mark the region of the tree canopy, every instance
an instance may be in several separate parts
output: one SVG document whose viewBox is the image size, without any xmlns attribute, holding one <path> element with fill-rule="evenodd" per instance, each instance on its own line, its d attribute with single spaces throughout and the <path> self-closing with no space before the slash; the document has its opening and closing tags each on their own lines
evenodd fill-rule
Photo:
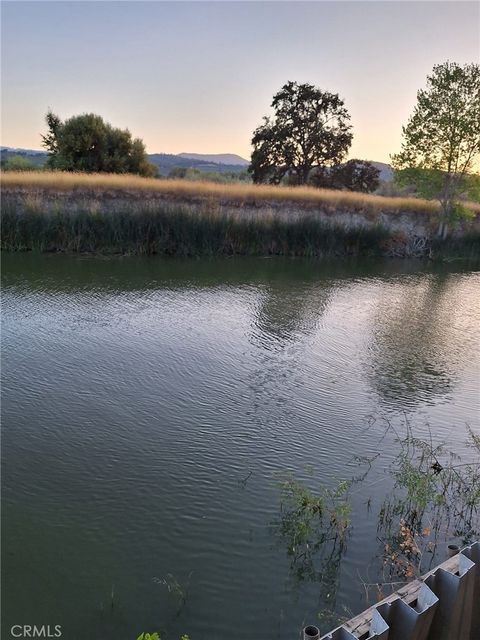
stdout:
<svg viewBox="0 0 480 640">
<path fill-rule="evenodd" d="M 72 117 L 64 122 L 56 115 L 50 111 L 45 115 L 49 133 L 42 136 L 44 146 L 49 152 L 48 167 L 69 171 L 121 173 L 129 173 L 147 176 L 155 176 L 157 171 L 155 166 L 148 162 L 143 142 L 138 138 L 133 139 L 129 131 L 116 128 L 105 122 L 102 117 L 94 114 L 84 114 Z"/>
<path fill-rule="evenodd" d="M 450 220 L 458 209 L 458 198 L 471 182 L 471 174 L 478 166 L 480 151 L 480 66 L 476 64 L 468 64 L 461 66 L 456 63 L 447 62 L 433 67 L 432 74 L 427 77 L 426 88 L 417 92 L 417 103 L 407 125 L 403 127 L 403 141 L 401 151 L 392 157 L 392 163 L 397 172 L 397 181 L 404 184 L 413 184 L 422 196 L 439 199 L 446 222 Z"/>
<path fill-rule="evenodd" d="M 370 162 L 357 159 L 352 159 L 344 163 L 336 165 L 327 169 L 322 169 L 318 172 L 313 170 L 309 178 L 309 184 L 319 187 L 360 192 L 366 193 L 370 193 L 376 190 L 380 183 L 379 176 L 381 171 Z"/>
<path fill-rule="evenodd" d="M 293 177 L 297 184 L 306 184 L 312 169 L 316 168 L 317 172 L 328 167 L 342 162 L 352 142 L 352 135 L 349 114 L 338 94 L 323 91 L 310 84 L 300 84 L 289 80 L 273 98 L 271 105 L 274 110 L 273 118 L 265 117 L 262 125 L 254 131 L 252 142 L 254 148 L 249 169 L 254 182 L 266 182 L 277 184 L 286 176 Z"/>
</svg>

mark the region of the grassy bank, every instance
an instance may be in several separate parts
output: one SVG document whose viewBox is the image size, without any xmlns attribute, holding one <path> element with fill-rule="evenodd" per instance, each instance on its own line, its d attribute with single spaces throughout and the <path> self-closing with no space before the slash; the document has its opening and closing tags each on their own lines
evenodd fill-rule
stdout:
<svg viewBox="0 0 480 640">
<path fill-rule="evenodd" d="M 1 178 L 2 189 L 20 189 L 31 193 L 40 192 L 120 192 L 147 196 L 152 195 L 171 197 L 187 200 L 194 199 L 214 199 L 240 204 L 246 203 L 260 206 L 267 202 L 288 202 L 301 205 L 314 205 L 335 208 L 343 207 L 356 210 L 385 211 L 411 211 L 417 213 L 434 213 L 438 211 L 438 203 L 410 197 L 402 197 L 398 198 L 308 187 L 292 187 L 246 184 L 224 184 L 178 180 L 144 178 L 132 175 L 104 174 L 89 174 L 58 172 L 5 172 Z M 480 204 L 472 203 L 468 207 L 480 212 Z"/>
<path fill-rule="evenodd" d="M 171 180 L 155 180 L 123 175 L 95 175 L 39 172 L 7 173 L 2 175 L 2 249 L 12 251 L 84 252 L 184 256 L 219 255 L 279 255 L 296 256 L 369 255 L 455 257 L 471 258 L 480 253 L 480 234 L 473 230 L 445 241 L 433 241 L 436 224 L 436 203 L 409 198 L 390 198 L 307 188 L 289 188 L 233 184 L 193 183 Z"/>
<path fill-rule="evenodd" d="M 34 211 L 19 213 L 15 207 L 4 203 L 2 207 L 2 248 L 11 251 L 24 251 L 28 250 L 138 254 L 153 254 L 187 256 L 214 255 L 283 255 L 306 256 L 335 255 L 376 255 L 382 253 L 382 244 L 388 240 L 390 234 L 381 227 L 366 230 L 348 230 L 319 221 L 312 217 L 305 217 L 295 222 L 267 219 L 243 219 L 207 213 L 194 214 L 179 207 L 163 207 L 102 213 L 83 211 L 72 213 L 45 213 Z"/>
</svg>

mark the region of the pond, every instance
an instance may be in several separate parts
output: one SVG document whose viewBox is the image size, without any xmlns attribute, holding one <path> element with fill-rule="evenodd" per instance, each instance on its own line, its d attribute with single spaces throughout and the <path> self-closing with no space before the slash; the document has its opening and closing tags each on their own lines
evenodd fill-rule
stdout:
<svg viewBox="0 0 480 640">
<path fill-rule="evenodd" d="M 353 614 L 366 607 L 364 583 L 377 576 L 377 523 L 370 506 L 381 503 L 392 484 L 386 470 L 395 453 L 395 439 L 387 424 L 398 432 L 407 422 L 415 433 L 446 442 L 458 455 L 466 456 L 466 425 L 479 434 L 479 378 L 480 274 L 474 267 L 403 261 L 264 259 L 182 259 L 73 257 L 57 255 L 9 254 L 3 255 L 3 407 L 3 621 L 5 638 L 14 624 L 61 625 L 64 639 L 135 639 L 143 631 L 162 631 L 162 638 L 178 640 L 184 632 L 192 640 L 294 638 L 305 623 L 317 624 L 326 610 L 335 612 L 325 629 L 335 626 L 335 615 Z M 279 478 L 288 473 L 309 486 L 333 487 L 358 472 L 354 456 L 371 457 L 382 452 L 367 479 L 353 491 L 352 529 L 345 549 L 333 567 L 334 575 L 323 582 L 295 571 L 278 527 L 280 512 Z"/>
</svg>

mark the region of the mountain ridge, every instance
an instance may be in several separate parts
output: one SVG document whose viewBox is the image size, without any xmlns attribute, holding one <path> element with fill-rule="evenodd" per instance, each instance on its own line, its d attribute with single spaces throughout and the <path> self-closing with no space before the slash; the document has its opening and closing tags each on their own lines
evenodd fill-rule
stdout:
<svg viewBox="0 0 480 640">
<path fill-rule="evenodd" d="M 249 165 L 249 161 L 237 154 L 226 153 L 220 154 L 212 154 L 190 153 L 183 152 L 177 155 L 179 157 L 196 160 L 201 160 L 218 164 L 237 165 L 245 167 Z"/>
<path fill-rule="evenodd" d="M 147 155 L 149 161 L 156 166 L 162 176 L 167 176 L 172 169 L 176 168 L 197 169 L 205 173 L 212 172 L 240 172 L 247 168 L 249 161 L 236 154 L 211 154 L 185 153 L 178 154 L 154 153 Z M 46 162 L 47 152 L 43 150 L 37 150 L 0 146 L 0 152 L 2 160 L 7 159 L 15 155 L 20 155 L 28 158 L 35 162 L 40 167 Z M 388 182 L 393 179 L 393 169 L 389 164 L 375 161 L 370 161 L 380 172 L 380 181 Z M 231 162 L 219 162 L 220 157 Z"/>
</svg>

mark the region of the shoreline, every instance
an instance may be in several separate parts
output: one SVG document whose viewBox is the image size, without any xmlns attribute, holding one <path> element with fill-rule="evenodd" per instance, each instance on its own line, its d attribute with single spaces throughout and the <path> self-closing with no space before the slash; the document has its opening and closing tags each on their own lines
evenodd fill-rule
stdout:
<svg viewBox="0 0 480 640">
<path fill-rule="evenodd" d="M 438 259 L 477 259 L 480 255 L 480 211 L 473 210 L 470 218 L 460 221 L 444 240 L 438 238 L 439 215 L 432 202 L 399 199 L 323 190 L 189 182 L 152 180 L 120 175 L 115 176 L 36 173 L 27 174 L 3 174 L 2 179 L 2 250 L 7 251 L 31 251 L 97 254 L 188 256 L 264 256 L 336 257 L 357 256 Z M 142 188 L 132 188 L 140 182 Z"/>
</svg>

